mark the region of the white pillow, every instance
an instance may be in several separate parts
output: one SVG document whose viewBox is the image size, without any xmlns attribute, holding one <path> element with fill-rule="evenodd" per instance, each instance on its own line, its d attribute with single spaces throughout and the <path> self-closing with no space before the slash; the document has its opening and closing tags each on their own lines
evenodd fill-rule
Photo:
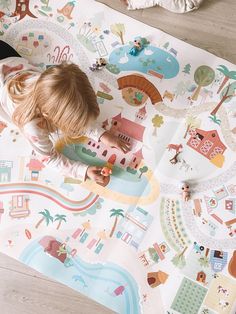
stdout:
<svg viewBox="0 0 236 314">
<path fill-rule="evenodd" d="M 131 10 L 146 8 L 158 5 L 173 12 L 178 13 L 183 13 L 198 9 L 203 0 L 125 0 L 128 6 L 128 9 Z"/>
</svg>

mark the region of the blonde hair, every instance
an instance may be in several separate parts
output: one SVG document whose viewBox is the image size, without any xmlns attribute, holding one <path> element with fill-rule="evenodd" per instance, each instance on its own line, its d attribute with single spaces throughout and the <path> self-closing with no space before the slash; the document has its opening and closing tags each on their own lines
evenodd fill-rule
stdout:
<svg viewBox="0 0 236 314">
<path fill-rule="evenodd" d="M 23 72 L 10 80 L 7 85 L 9 95 L 13 102 L 17 105 L 13 115 L 13 121 L 21 128 L 28 122 L 36 118 L 41 117 L 45 120 L 49 130 L 54 131 L 60 130 L 65 138 L 73 138 L 78 137 L 84 132 L 91 122 L 97 118 L 99 114 L 99 109 L 95 93 L 86 74 L 75 64 L 70 64 L 63 62 L 62 64 L 50 67 L 42 73 L 36 81 L 32 80 L 28 82 L 28 78 L 33 75 L 28 72 Z"/>
</svg>

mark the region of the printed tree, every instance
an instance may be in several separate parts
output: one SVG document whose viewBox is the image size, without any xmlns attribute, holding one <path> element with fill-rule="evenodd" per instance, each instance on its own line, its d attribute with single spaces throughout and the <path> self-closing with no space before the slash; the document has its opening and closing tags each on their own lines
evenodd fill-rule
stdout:
<svg viewBox="0 0 236 314">
<path fill-rule="evenodd" d="M 145 174 L 148 170 L 148 168 L 149 167 L 145 166 L 139 169 L 140 173 L 139 178 L 141 178 L 144 172 Z"/>
<path fill-rule="evenodd" d="M 188 116 L 187 116 L 185 121 L 186 129 L 185 133 L 183 138 L 186 138 L 188 133 L 191 129 L 199 128 L 201 124 L 201 120 L 194 116 L 190 116 L 192 115 Z"/>
<path fill-rule="evenodd" d="M 205 252 L 205 256 L 200 258 L 199 258 L 198 262 L 199 261 L 200 266 L 205 267 L 209 267 L 209 260 L 208 256 L 209 252 L 209 248 L 206 248 Z"/>
<path fill-rule="evenodd" d="M 115 217 L 115 219 L 114 224 L 112 228 L 109 236 L 112 237 L 114 233 L 118 222 L 118 218 L 121 217 L 125 218 L 124 217 L 124 213 L 123 215 L 124 211 L 121 209 L 114 209 L 110 210 L 111 213 L 110 217 Z"/>
<path fill-rule="evenodd" d="M 203 65 L 197 68 L 194 74 L 194 79 L 196 83 L 198 86 L 195 91 L 192 97 L 192 100 L 197 100 L 202 87 L 205 87 L 211 84 L 213 81 L 215 77 L 215 73 L 213 69 L 211 67 Z"/>
<path fill-rule="evenodd" d="M 186 74 L 190 74 L 191 66 L 190 64 L 186 64 L 184 67 L 183 71 L 182 72 Z"/>
<path fill-rule="evenodd" d="M 38 222 L 35 227 L 36 229 L 40 226 L 43 221 L 45 221 L 47 226 L 48 226 L 50 222 L 53 223 L 53 218 L 50 213 L 47 209 L 44 209 L 44 211 L 40 211 L 39 214 L 43 216 Z"/>
<path fill-rule="evenodd" d="M 23 19 L 26 15 L 28 15 L 33 18 L 38 18 L 30 11 L 29 4 L 29 0 L 16 0 L 16 4 L 14 13 L 11 15 L 14 16 L 18 15 L 19 16 L 19 20 Z"/>
<path fill-rule="evenodd" d="M 229 84 L 228 86 L 224 88 L 221 94 L 221 99 L 220 101 L 211 113 L 211 114 L 213 117 L 216 116 L 217 113 L 220 108 L 224 102 L 229 102 L 233 99 L 232 98 L 236 96 L 236 82 Z"/>
<path fill-rule="evenodd" d="M 153 136 L 157 136 L 157 128 L 162 127 L 160 126 L 164 123 L 163 118 L 163 116 L 161 116 L 157 114 L 157 115 L 154 116 L 152 120 L 153 125 L 154 129 L 152 136 L 153 134 Z"/>
<path fill-rule="evenodd" d="M 111 25 L 111 27 L 110 28 L 112 33 L 116 36 L 120 38 L 122 45 L 124 45 L 124 40 L 125 28 L 124 24 L 119 23 Z"/>
<path fill-rule="evenodd" d="M 168 49 L 169 45 L 169 42 L 166 42 L 163 46 L 163 48 Z"/>
<path fill-rule="evenodd" d="M 41 9 L 45 11 L 52 11 L 52 9 L 49 5 L 50 0 L 39 0 L 44 4 L 46 5 L 44 6 L 42 6 Z"/>
<path fill-rule="evenodd" d="M 59 222 L 56 229 L 58 230 L 60 228 L 62 221 L 66 222 L 67 220 L 66 219 L 66 215 L 62 215 L 56 214 L 54 218 L 54 222 L 57 221 Z"/>
<path fill-rule="evenodd" d="M 182 252 L 176 254 L 172 259 L 173 260 L 171 260 L 174 265 L 180 269 L 182 269 L 186 264 L 186 262 L 184 254 L 187 249 L 187 248 L 186 246 Z"/>
<path fill-rule="evenodd" d="M 236 71 L 229 71 L 229 70 L 226 66 L 222 65 L 220 65 L 219 68 L 216 69 L 221 72 L 224 76 L 224 78 L 217 92 L 218 95 L 227 83 L 229 80 L 230 79 L 236 80 Z"/>
</svg>

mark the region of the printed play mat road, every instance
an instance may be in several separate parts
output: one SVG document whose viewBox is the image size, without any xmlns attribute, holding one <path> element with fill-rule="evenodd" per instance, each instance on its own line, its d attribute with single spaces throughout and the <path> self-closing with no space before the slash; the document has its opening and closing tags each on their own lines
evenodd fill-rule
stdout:
<svg viewBox="0 0 236 314">
<path fill-rule="evenodd" d="M 19 53 L 42 70 L 66 60 L 77 63 L 88 75 L 96 91 L 101 113 L 99 120 L 103 128 L 130 142 L 133 150 L 126 155 L 83 136 L 77 143 L 65 145 L 58 140 L 57 149 L 69 158 L 93 165 L 105 165 L 112 168 L 113 174 L 103 187 L 91 182 L 82 183 L 77 179 L 63 177 L 58 173 L 45 167 L 34 155 L 28 143 L 14 126 L 0 119 L 0 211 L 1 215 L 0 234 L 0 250 L 46 275 L 63 283 L 101 303 L 120 314 L 198 314 L 227 314 L 236 312 L 236 85 L 236 66 L 207 52 L 191 46 L 160 31 L 134 20 L 92 0 L 68 1 L 30 0 L 0 0 L 0 38 L 12 45 Z M 192 193 L 190 202 L 183 202 L 181 195 L 181 181 L 189 182 Z M 107 59 L 107 65 L 103 69 L 91 71 L 89 67 L 99 57 Z"/>
</svg>

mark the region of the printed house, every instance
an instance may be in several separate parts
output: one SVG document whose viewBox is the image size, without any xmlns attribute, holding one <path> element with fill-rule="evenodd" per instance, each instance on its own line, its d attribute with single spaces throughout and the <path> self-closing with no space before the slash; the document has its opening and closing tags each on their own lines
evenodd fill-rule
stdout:
<svg viewBox="0 0 236 314">
<path fill-rule="evenodd" d="M 11 161 L 0 160 L 0 182 L 10 182 L 11 180 L 11 170 L 13 166 L 13 162 Z"/>
<path fill-rule="evenodd" d="M 31 180 L 33 181 L 37 181 L 39 176 L 39 172 L 45 167 L 43 164 L 43 163 L 36 159 L 31 159 L 29 163 L 25 166 L 29 168 L 29 171 L 31 171 Z"/>
<path fill-rule="evenodd" d="M 188 147 L 189 146 L 202 155 L 210 160 L 214 158 L 215 156 L 219 154 L 223 155 L 225 150 L 226 150 L 226 147 L 221 141 L 217 131 L 216 130 L 206 131 L 199 129 L 195 129 L 195 130 L 190 132 L 191 136 L 187 143 Z"/>
<path fill-rule="evenodd" d="M 124 218 L 121 219 L 117 227 L 117 230 L 116 237 L 122 240 L 128 244 L 138 249 L 138 247 L 144 237 L 146 232 L 151 224 L 153 220 L 153 217 L 146 211 L 139 207 L 131 207 L 126 213 Z"/>
<path fill-rule="evenodd" d="M 206 274 L 202 271 L 198 273 L 197 276 L 196 280 L 199 282 L 205 283 L 206 279 Z"/>
<path fill-rule="evenodd" d="M 221 272 L 223 269 L 227 264 L 228 253 L 226 252 L 214 250 L 212 250 L 210 256 L 210 262 L 212 270 L 216 272 Z"/>
<path fill-rule="evenodd" d="M 10 203 L 10 210 L 9 215 L 13 218 L 24 218 L 28 216 L 29 216 L 30 212 L 29 207 L 29 199 L 28 195 L 16 195 L 11 197 L 13 198 L 12 199 Z"/>
</svg>

